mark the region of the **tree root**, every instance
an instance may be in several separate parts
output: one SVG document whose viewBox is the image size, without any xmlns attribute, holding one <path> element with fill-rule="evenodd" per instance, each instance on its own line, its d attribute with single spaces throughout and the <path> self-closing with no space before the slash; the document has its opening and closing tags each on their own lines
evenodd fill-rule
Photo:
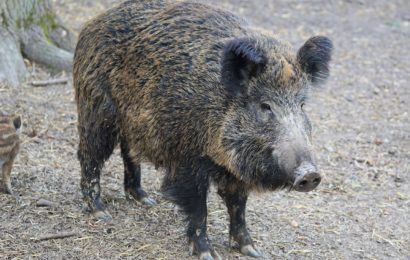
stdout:
<svg viewBox="0 0 410 260">
<path fill-rule="evenodd" d="M 40 63 L 45 65 L 53 69 L 58 70 L 71 71 L 72 67 L 73 54 L 67 51 L 57 47 L 49 42 L 46 38 L 41 28 L 33 25 L 30 29 L 26 30 L 22 36 L 22 49 L 25 56 L 32 61 Z"/>
<path fill-rule="evenodd" d="M 76 36 L 69 29 L 64 26 L 61 20 L 57 17 L 56 18 L 57 24 L 56 28 L 51 31 L 49 35 L 50 40 L 58 47 L 69 52 L 73 53 L 75 49 L 76 41 Z"/>
<path fill-rule="evenodd" d="M 17 85 L 25 76 L 27 72 L 24 62 L 23 55 L 30 60 L 44 65 L 56 71 L 63 70 L 69 72 L 72 70 L 72 63 L 74 50 L 76 41 L 76 37 L 70 30 L 65 27 L 60 19 L 55 13 L 53 9 L 51 0 L 0 0 L 0 82 L 7 81 L 12 85 Z"/>
</svg>

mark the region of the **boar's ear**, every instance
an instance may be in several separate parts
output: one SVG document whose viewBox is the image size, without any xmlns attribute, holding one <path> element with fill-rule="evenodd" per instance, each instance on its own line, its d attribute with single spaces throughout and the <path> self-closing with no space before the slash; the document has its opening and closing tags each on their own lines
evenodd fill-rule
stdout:
<svg viewBox="0 0 410 260">
<path fill-rule="evenodd" d="M 234 96 L 242 94 L 246 91 L 246 86 L 249 80 L 263 71 L 266 65 L 267 61 L 264 51 L 257 47 L 256 41 L 251 39 L 243 38 L 241 39 L 235 39 L 227 43 L 224 48 L 222 60 L 222 67 L 221 76 L 222 82 L 225 86 L 230 94 L 234 95 Z"/>
<path fill-rule="evenodd" d="M 331 40 L 326 37 L 322 36 L 315 36 L 306 41 L 306 42 L 299 50 L 297 54 L 297 58 L 302 68 L 310 77 L 311 82 L 315 84 L 319 84 L 328 78 L 329 74 L 329 64 L 331 57 L 333 46 Z"/>
<path fill-rule="evenodd" d="M 13 118 L 13 124 L 16 130 L 20 129 L 21 125 L 21 117 L 19 116 L 17 116 Z"/>
</svg>

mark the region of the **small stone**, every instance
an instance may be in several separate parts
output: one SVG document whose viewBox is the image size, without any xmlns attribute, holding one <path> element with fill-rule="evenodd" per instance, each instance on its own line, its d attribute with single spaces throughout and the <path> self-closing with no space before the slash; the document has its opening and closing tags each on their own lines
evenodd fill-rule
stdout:
<svg viewBox="0 0 410 260">
<path fill-rule="evenodd" d="M 328 152 L 334 152 L 334 148 L 330 145 L 326 144 L 324 147 Z"/>
<path fill-rule="evenodd" d="M 382 140 L 378 138 L 376 138 L 373 142 L 374 144 L 379 145 L 383 144 L 383 140 Z"/>
<path fill-rule="evenodd" d="M 294 220 L 292 220 L 290 224 L 292 224 L 290 225 L 296 228 L 300 227 L 299 226 L 298 222 L 297 222 Z"/>
<path fill-rule="evenodd" d="M 403 178 L 399 177 L 395 177 L 394 182 L 399 183 L 404 183 L 405 182 Z"/>
<path fill-rule="evenodd" d="M 346 101 L 351 102 L 355 101 L 353 100 L 355 99 L 351 96 L 345 96 Z"/>
<path fill-rule="evenodd" d="M 53 207 L 57 207 L 57 204 L 53 202 L 43 199 L 39 199 L 36 203 L 36 206 L 39 207 L 47 207 L 51 208 Z"/>
</svg>

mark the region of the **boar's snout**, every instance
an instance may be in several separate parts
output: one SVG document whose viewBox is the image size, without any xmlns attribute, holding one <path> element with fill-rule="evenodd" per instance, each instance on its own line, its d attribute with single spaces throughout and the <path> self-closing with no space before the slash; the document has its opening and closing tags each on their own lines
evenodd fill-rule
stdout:
<svg viewBox="0 0 410 260">
<path fill-rule="evenodd" d="M 297 191 L 304 192 L 308 192 L 314 189 L 318 186 L 321 181 L 321 177 L 318 171 L 317 167 L 316 167 L 310 163 L 305 162 L 300 165 L 295 171 L 295 175 L 296 177 L 293 185 L 293 189 Z"/>
</svg>

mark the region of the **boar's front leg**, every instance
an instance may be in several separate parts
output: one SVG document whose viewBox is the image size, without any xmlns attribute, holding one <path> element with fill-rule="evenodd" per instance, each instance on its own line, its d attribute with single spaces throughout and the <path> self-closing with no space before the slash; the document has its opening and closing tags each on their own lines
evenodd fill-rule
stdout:
<svg viewBox="0 0 410 260">
<path fill-rule="evenodd" d="M 246 227 L 245 212 L 246 208 L 246 204 L 248 196 L 248 191 L 241 184 L 234 181 L 235 180 L 230 180 L 228 185 L 227 183 L 218 186 L 218 194 L 222 197 L 226 204 L 230 218 L 230 242 L 232 238 L 239 244 L 240 250 L 242 254 L 253 257 L 261 257 L 262 255 L 260 251 L 254 246 L 253 241 Z"/>
<path fill-rule="evenodd" d="M 214 260 L 213 254 L 215 255 L 209 243 L 207 235 L 207 196 L 209 185 L 209 164 L 207 160 L 199 160 L 184 166 L 178 166 L 173 170 L 168 172 L 167 176 L 164 178 L 163 187 L 164 193 L 167 198 L 177 204 L 186 213 L 188 222 L 187 235 L 193 253 L 198 255 L 201 260 Z"/>
<path fill-rule="evenodd" d="M 188 238 L 191 244 L 192 252 L 198 254 L 201 260 L 212 260 L 213 258 L 211 254 L 211 248 L 208 242 L 207 231 L 207 213 L 206 198 L 206 194 L 202 194 L 192 199 L 192 205 L 197 204 L 196 208 L 191 211 L 191 214 L 188 215 L 188 228 L 187 232 Z"/>
</svg>

